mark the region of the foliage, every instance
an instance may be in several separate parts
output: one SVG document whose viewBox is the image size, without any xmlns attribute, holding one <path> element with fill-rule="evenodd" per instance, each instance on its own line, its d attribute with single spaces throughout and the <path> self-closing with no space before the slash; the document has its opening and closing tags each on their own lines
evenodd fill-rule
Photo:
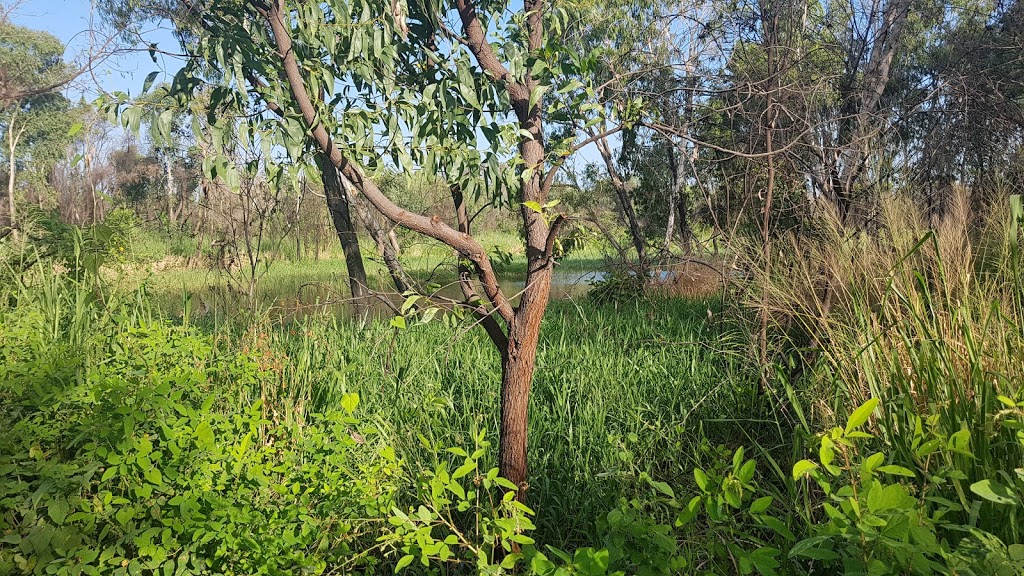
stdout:
<svg viewBox="0 0 1024 576">
<path fill-rule="evenodd" d="M 236 410 L 237 391 L 266 377 L 266 370 L 254 356 L 217 348 L 210 339 L 147 317 L 128 303 L 103 310 L 97 301 L 85 306 L 78 322 L 53 324 L 29 292 L 21 292 L 17 312 L 2 313 L 3 387 L 0 391 L 5 407 L 0 452 L 3 491 L 0 495 L 0 567 L 26 573 L 135 573 L 166 571 L 176 573 L 306 573 L 343 560 L 354 566 L 373 561 L 357 554 L 373 544 L 363 536 L 362 525 L 389 510 L 397 464 L 392 453 L 379 447 L 372 430 L 351 417 L 355 401 L 342 403 L 348 410 L 322 414 L 305 426 L 271 425 L 260 402 Z"/>
<path fill-rule="evenodd" d="M 590 290 L 587 297 L 596 304 L 619 304 L 633 302 L 641 298 L 647 285 L 647 280 L 642 271 L 632 269 L 622 266 L 617 266 L 609 269 L 599 278 L 592 282 Z"/>
<path fill-rule="evenodd" d="M 844 428 L 836 427 L 820 437 L 817 461 L 801 460 L 793 466 L 794 481 L 808 477 L 825 496 L 820 509 L 807 510 L 807 517 L 824 519 L 811 528 L 810 536 L 799 542 L 790 550 L 789 556 L 806 558 L 825 569 L 841 569 L 848 574 L 958 574 L 1021 573 L 1024 569 L 1024 545 L 1012 544 L 1008 547 L 995 536 L 977 527 L 975 517 L 967 524 L 959 524 L 965 509 L 977 511 L 982 501 L 969 501 L 960 484 L 969 478 L 964 470 L 949 465 L 951 455 L 973 456 L 969 449 L 972 437 L 967 429 L 948 439 L 934 436 L 931 429 L 938 417 L 926 417 L 927 427 L 922 427 L 919 415 L 915 439 L 917 463 L 895 460 L 883 452 L 870 452 L 869 445 L 872 435 L 863 431 L 879 403 L 874 398 L 854 411 Z M 985 479 L 975 482 L 971 488 L 976 495 L 998 505 L 1017 504 L 999 496 L 998 492 L 1006 493 L 997 481 Z M 1007 472 L 992 470 L 1002 478 Z"/>
</svg>

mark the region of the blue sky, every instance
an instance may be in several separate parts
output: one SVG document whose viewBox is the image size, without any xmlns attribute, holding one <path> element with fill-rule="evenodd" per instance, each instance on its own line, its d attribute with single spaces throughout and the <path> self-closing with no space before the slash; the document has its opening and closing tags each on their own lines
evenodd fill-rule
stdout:
<svg viewBox="0 0 1024 576">
<path fill-rule="evenodd" d="M 67 47 L 65 54 L 67 60 L 79 62 L 89 53 L 90 0 L 27 0 L 16 6 L 11 19 L 18 25 L 49 32 L 63 41 Z M 80 95 L 91 100 L 104 91 L 120 91 L 139 93 L 146 75 L 155 70 L 169 70 L 172 74 L 176 67 L 172 59 L 163 59 L 155 64 L 146 51 L 119 54 L 110 58 L 94 68 L 93 74 L 84 74 L 68 90 L 68 96 L 76 100 Z M 163 49 L 174 51 L 177 45 L 175 40 L 167 29 L 154 29 L 148 35 Z"/>
</svg>

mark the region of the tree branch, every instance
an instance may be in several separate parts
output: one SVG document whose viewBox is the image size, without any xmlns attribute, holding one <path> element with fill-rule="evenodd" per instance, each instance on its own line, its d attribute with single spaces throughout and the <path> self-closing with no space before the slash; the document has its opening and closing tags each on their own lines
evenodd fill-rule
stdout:
<svg viewBox="0 0 1024 576">
<path fill-rule="evenodd" d="M 361 169 L 349 160 L 336 145 L 320 119 L 313 99 L 308 92 L 294 52 L 289 29 L 285 23 L 286 19 L 282 0 L 275 0 L 273 9 L 263 13 L 271 27 L 278 55 L 281 60 L 289 89 L 309 128 L 314 142 L 347 179 L 361 190 L 368 201 L 379 211 L 397 224 L 445 243 L 470 260 L 477 266 L 481 282 L 487 296 L 504 319 L 511 324 L 514 317 L 513 307 L 502 291 L 486 252 L 476 239 L 447 225 L 437 216 L 430 217 L 410 212 L 397 205 L 378 188 L 375 183 L 364 175 Z M 260 0 L 250 0 L 251 4 L 259 10 Z"/>
</svg>

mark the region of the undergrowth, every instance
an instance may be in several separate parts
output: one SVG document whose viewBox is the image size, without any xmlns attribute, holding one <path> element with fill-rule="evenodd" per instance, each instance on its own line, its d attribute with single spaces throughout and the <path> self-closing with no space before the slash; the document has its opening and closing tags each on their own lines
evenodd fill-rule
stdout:
<svg viewBox="0 0 1024 576">
<path fill-rule="evenodd" d="M 1019 203 L 983 223 L 906 221 L 907 210 L 893 210 L 885 233 L 874 238 L 828 232 L 793 240 L 788 271 L 753 283 L 775 291 L 751 300 L 771 303 L 778 364 L 770 387 L 759 391 L 759 368 L 739 322 L 709 300 L 621 300 L 611 307 L 568 301 L 553 306 L 544 323 L 530 414 L 530 479 L 521 503 L 493 466 L 498 412 L 498 357 L 470 326 L 450 317 L 411 314 L 401 322 L 351 321 L 324 315 L 225 322 L 186 314 L 171 322 L 156 308 L 146 290 L 112 290 L 88 266 L 40 262 L 0 294 L 0 548 L 0 572 L 51 574 L 443 573 L 622 574 L 1024 574 L 1024 552 L 1016 519 L 1024 496 L 1024 340 L 1020 268 L 1024 215 Z"/>
</svg>

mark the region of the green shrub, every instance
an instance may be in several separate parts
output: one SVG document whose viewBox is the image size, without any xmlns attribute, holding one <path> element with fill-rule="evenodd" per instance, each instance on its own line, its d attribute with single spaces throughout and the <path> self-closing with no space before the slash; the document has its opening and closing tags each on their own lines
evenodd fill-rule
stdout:
<svg viewBox="0 0 1024 576">
<path fill-rule="evenodd" d="M 970 457 L 971 433 L 965 429 L 948 439 L 937 435 L 918 418 L 914 444 L 917 457 L 915 462 L 895 461 L 892 454 L 870 451 L 872 435 L 863 430 L 879 403 L 874 398 L 854 411 L 844 428 L 836 427 L 820 437 L 817 461 L 803 460 L 793 466 L 793 480 L 809 479 L 825 498 L 807 500 L 813 502 L 805 514 L 812 522 L 808 536 L 790 549 L 789 556 L 806 558 L 827 571 L 841 571 L 846 574 L 1024 574 L 1024 546 L 1013 544 L 1006 546 L 999 538 L 977 527 L 977 514 L 985 499 L 1000 505 L 1016 505 L 1006 487 L 985 478 L 971 484 L 972 495 L 963 490 L 969 478 L 963 470 L 950 465 L 952 454 Z"/>
<path fill-rule="evenodd" d="M 320 573 L 329 567 L 372 567 L 378 560 L 365 552 L 374 546 L 374 532 L 365 530 L 389 513 L 400 468 L 392 450 L 380 445 L 373 429 L 361 425 L 352 415 L 357 397 L 345 397 L 342 411 L 314 416 L 303 426 L 272 423 L 260 403 L 239 403 L 243 391 L 266 377 L 259 358 L 232 350 L 217 349 L 212 339 L 163 323 L 98 312 L 83 342 L 69 344 L 69 329 L 46 333 L 37 329 L 44 316 L 22 302 L 16 314 L 5 313 L 0 324 L 0 401 L 6 408 L 0 418 L 0 573 L 92 574 L 191 573 L 258 574 Z"/>
<path fill-rule="evenodd" d="M 624 267 L 613 267 L 605 272 L 602 277 L 592 282 L 590 290 L 587 295 L 589 300 L 597 305 L 615 305 L 634 302 L 642 300 L 647 282 L 642 272 Z"/>
</svg>

